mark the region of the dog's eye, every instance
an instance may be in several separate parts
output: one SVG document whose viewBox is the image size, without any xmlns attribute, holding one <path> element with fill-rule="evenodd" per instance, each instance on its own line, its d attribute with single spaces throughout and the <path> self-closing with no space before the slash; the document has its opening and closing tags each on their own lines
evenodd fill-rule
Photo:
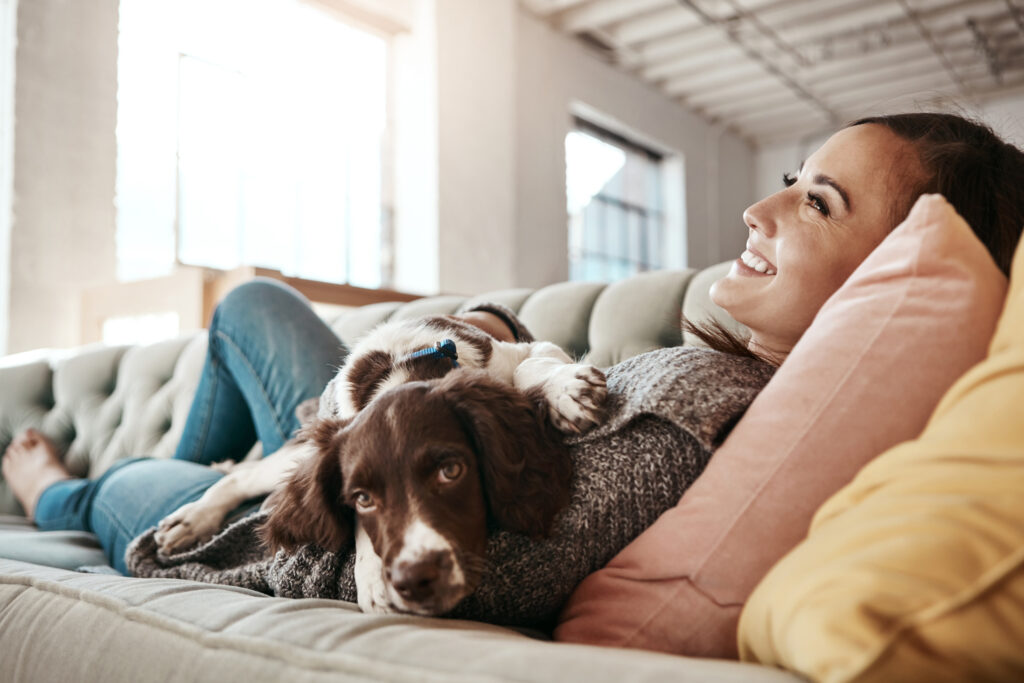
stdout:
<svg viewBox="0 0 1024 683">
<path fill-rule="evenodd" d="M 443 482 L 451 482 L 457 480 L 462 474 L 464 470 L 464 467 L 462 463 L 455 461 L 449 461 L 442 465 L 438 472 L 439 479 Z"/>
<path fill-rule="evenodd" d="M 373 498 L 370 494 L 364 491 L 358 491 L 352 497 L 355 507 L 361 510 L 369 510 L 374 508 L 375 506 Z"/>
</svg>

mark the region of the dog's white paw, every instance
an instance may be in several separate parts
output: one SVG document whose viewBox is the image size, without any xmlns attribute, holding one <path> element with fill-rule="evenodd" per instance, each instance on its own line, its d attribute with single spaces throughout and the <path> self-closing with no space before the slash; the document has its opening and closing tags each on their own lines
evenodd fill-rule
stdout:
<svg viewBox="0 0 1024 683">
<path fill-rule="evenodd" d="M 160 550 L 165 554 L 169 554 L 185 550 L 197 544 L 210 539 L 218 531 L 224 517 L 216 511 L 202 504 L 202 501 L 196 501 L 182 506 L 159 522 L 155 536 L 155 540 Z"/>
<path fill-rule="evenodd" d="M 586 364 L 568 364 L 558 369 L 544 384 L 544 395 L 549 404 L 551 420 L 558 429 L 566 433 L 575 434 L 583 433 L 598 424 L 603 417 L 607 391 L 605 374 L 599 368 Z"/>
<path fill-rule="evenodd" d="M 382 576 L 379 579 L 373 580 L 357 588 L 357 602 L 360 610 L 366 613 L 383 614 L 393 613 L 394 611 L 388 599 L 386 585 Z"/>
<path fill-rule="evenodd" d="M 384 576 L 383 562 L 373 549 L 372 543 L 363 529 L 359 527 L 356 533 L 356 557 L 354 571 L 354 576 L 357 592 L 357 603 L 361 611 L 368 613 L 384 614 L 394 612 L 388 597 L 387 586 Z"/>
</svg>

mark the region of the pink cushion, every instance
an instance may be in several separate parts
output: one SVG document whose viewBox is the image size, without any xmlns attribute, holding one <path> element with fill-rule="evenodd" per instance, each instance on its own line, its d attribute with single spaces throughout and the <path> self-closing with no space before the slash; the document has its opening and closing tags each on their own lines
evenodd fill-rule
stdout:
<svg viewBox="0 0 1024 683">
<path fill-rule="evenodd" d="M 736 658 L 736 625 L 744 602 L 772 564 L 803 539 L 817 506 L 851 479 L 866 462 L 893 445 L 918 435 L 944 391 L 985 353 L 1001 310 L 1007 282 L 982 244 L 941 195 L 921 197 L 905 222 L 890 234 L 823 307 L 807 332 L 681 501 L 602 569 L 586 579 L 570 599 L 554 637 L 560 640 L 650 649 L 689 655 Z"/>
</svg>

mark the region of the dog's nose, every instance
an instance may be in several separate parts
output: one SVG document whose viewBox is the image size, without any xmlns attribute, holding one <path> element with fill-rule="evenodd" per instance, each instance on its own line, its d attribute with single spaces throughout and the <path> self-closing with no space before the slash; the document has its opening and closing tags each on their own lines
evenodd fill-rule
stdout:
<svg viewBox="0 0 1024 683">
<path fill-rule="evenodd" d="M 398 561 L 388 572 L 390 582 L 397 593 L 404 599 L 411 602 L 420 602 L 431 597 L 438 585 L 444 571 L 450 564 L 447 553 L 441 552 L 435 552 L 415 561 Z"/>
</svg>

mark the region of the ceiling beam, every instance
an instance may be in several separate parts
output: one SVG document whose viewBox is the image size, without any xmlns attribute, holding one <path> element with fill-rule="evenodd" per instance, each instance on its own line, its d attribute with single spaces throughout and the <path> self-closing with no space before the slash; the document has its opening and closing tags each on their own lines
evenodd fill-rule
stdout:
<svg viewBox="0 0 1024 683">
<path fill-rule="evenodd" d="M 713 115 L 705 110 L 707 116 L 713 116 L 716 120 L 729 121 L 740 120 L 744 118 L 754 118 L 758 115 L 765 115 L 780 114 L 788 112 L 799 111 L 806 108 L 806 103 L 801 100 L 790 99 L 786 101 L 780 101 L 765 104 L 761 103 L 761 97 L 755 101 L 747 100 L 741 102 L 742 106 L 731 109 L 721 114 Z"/>
<path fill-rule="evenodd" d="M 721 31 L 715 27 L 702 24 L 698 27 L 684 30 L 674 35 L 643 44 L 638 48 L 638 52 L 646 63 L 652 64 L 686 55 L 690 55 L 705 49 L 713 49 L 722 43 Z"/>
<path fill-rule="evenodd" d="M 569 10 L 561 14 L 557 20 L 560 29 L 569 33 L 576 33 L 599 28 L 603 28 L 622 20 L 651 10 L 663 8 L 674 3 L 674 0 L 592 0 L 592 1 Z"/>
<path fill-rule="evenodd" d="M 671 77 L 682 72 L 700 69 L 726 61 L 746 59 L 743 53 L 739 47 L 731 43 L 723 43 L 713 49 L 701 50 L 648 66 L 644 67 L 641 72 L 642 76 L 648 80 L 658 80 Z"/>
<path fill-rule="evenodd" d="M 846 58 L 817 62 L 801 72 L 803 77 L 815 81 L 822 81 L 827 82 L 833 78 L 840 77 L 852 70 L 865 71 L 895 63 L 900 63 L 904 60 L 930 54 L 928 48 L 917 41 L 908 41 L 881 48 L 857 58 Z"/>
<path fill-rule="evenodd" d="M 766 79 L 755 84 L 742 83 L 722 85 L 723 87 L 691 94 L 682 99 L 687 104 L 698 109 L 731 101 L 738 97 L 755 97 L 760 94 L 777 92 L 782 89 L 774 79 Z"/>
<path fill-rule="evenodd" d="M 521 0 L 531 11 L 541 16 L 547 16 L 574 6 L 582 4 L 589 0 Z"/>
<path fill-rule="evenodd" d="M 826 81 L 818 83 L 817 90 L 824 98 L 836 93 L 850 91 L 882 82 L 898 79 L 907 79 L 911 80 L 915 77 L 933 74 L 937 72 L 941 73 L 941 67 L 933 54 L 927 52 L 922 55 L 906 59 L 899 62 L 860 71 L 849 71 L 841 75 L 837 75 Z M 952 82 L 947 75 L 947 80 Z"/>
<path fill-rule="evenodd" d="M 646 15 L 626 20 L 610 32 L 618 42 L 628 45 L 634 45 L 656 37 L 699 26 L 700 22 L 695 16 L 676 3 L 672 5 Z"/>
<path fill-rule="evenodd" d="M 835 107 L 842 109 L 854 104 L 900 96 L 923 98 L 933 93 L 939 93 L 956 92 L 956 87 L 950 83 L 947 75 L 939 71 L 932 70 L 931 74 L 918 72 L 913 74 L 880 82 L 853 90 L 838 92 L 829 95 L 828 99 Z"/>
<path fill-rule="evenodd" d="M 962 94 L 970 98 L 973 94 L 969 87 L 962 81 L 947 57 L 943 49 L 938 43 L 930 31 L 924 24 L 918 11 L 910 6 L 907 0 L 897 0 L 924 41 L 932 50 L 949 77 L 957 86 Z"/>
<path fill-rule="evenodd" d="M 804 99 L 819 109 L 830 118 L 834 118 L 835 114 L 819 99 L 791 74 L 782 69 L 773 61 L 748 43 L 731 27 L 727 24 L 722 24 L 706 13 L 692 0 L 679 0 L 699 15 L 704 23 L 718 26 L 723 32 L 727 39 L 739 45 L 748 58 L 760 64 L 766 71 L 777 79 L 781 86 L 789 89 L 800 98 Z M 775 44 L 783 48 L 788 46 L 774 34 L 767 30 L 763 33 Z M 734 0 L 727 0 L 731 6 L 735 7 Z M 761 23 L 757 22 L 756 26 L 761 27 Z"/>
<path fill-rule="evenodd" d="M 794 95 L 784 88 L 776 91 L 753 97 L 745 98 L 740 96 L 734 97 L 728 101 L 700 109 L 707 117 L 716 118 L 728 117 L 735 114 L 753 109 L 767 109 L 791 104 L 800 101 L 796 99 Z"/>
<path fill-rule="evenodd" d="M 819 27 L 811 20 L 800 30 L 805 35 L 798 37 L 800 34 L 790 36 L 795 43 L 798 49 L 805 49 L 812 46 L 831 43 L 836 46 L 860 43 L 868 33 L 887 34 L 894 40 L 916 38 L 918 34 L 913 25 L 911 18 L 905 14 L 885 22 L 863 24 L 851 30 L 851 26 L 843 26 L 834 31 L 822 35 Z M 925 21 L 941 18 L 967 8 L 977 7 L 979 0 L 956 0 L 948 3 L 917 11 L 918 18 Z M 962 26 L 957 25 L 956 30 L 962 30 Z"/>
<path fill-rule="evenodd" d="M 690 92 L 698 92 L 704 87 L 725 82 L 746 82 L 752 80 L 759 80 L 770 76 L 760 64 L 748 61 L 719 63 L 716 67 L 710 67 L 668 80 L 662 85 L 662 89 L 671 95 L 680 95 Z"/>
</svg>

